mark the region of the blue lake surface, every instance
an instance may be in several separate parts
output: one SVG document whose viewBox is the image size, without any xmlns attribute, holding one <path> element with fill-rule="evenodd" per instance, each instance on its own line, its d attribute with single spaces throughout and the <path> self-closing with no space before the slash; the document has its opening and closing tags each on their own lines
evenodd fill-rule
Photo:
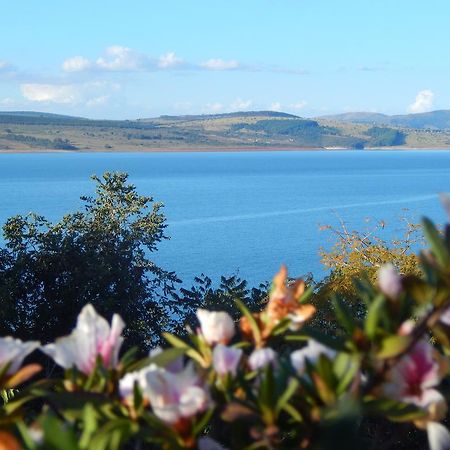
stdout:
<svg viewBox="0 0 450 450">
<path fill-rule="evenodd" d="M 319 230 L 319 225 L 336 224 L 339 216 L 352 228 L 363 230 L 367 225 L 365 218 L 384 219 L 394 235 L 401 227 L 399 218 L 405 215 L 417 221 L 424 214 L 439 222 L 446 220 L 438 199 L 438 193 L 450 191 L 450 151 L 343 151 L 216 153 L 105 153 L 0 154 L 0 222 L 17 213 L 37 212 L 55 220 L 81 206 L 79 196 L 93 192 L 93 184 L 89 179 L 90 175 L 116 170 L 128 172 L 139 193 L 153 196 L 155 200 L 164 202 L 168 224 L 167 233 L 172 239 L 161 244 L 159 252 L 153 256 L 156 262 L 165 268 L 176 271 L 187 285 L 195 276 L 203 272 L 216 279 L 223 274 L 238 273 L 253 284 L 270 279 L 282 263 L 288 264 L 292 276 L 312 272 L 318 277 L 324 274 L 318 253 L 320 246 L 330 247 L 331 235 Z"/>
</svg>

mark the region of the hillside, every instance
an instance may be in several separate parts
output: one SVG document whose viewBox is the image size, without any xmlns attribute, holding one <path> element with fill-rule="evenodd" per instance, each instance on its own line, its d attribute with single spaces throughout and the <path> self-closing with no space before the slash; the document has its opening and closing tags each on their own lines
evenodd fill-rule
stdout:
<svg viewBox="0 0 450 450">
<path fill-rule="evenodd" d="M 356 148 L 390 147 L 403 148 L 413 147 L 426 148 L 450 148 L 450 130 L 427 130 L 406 128 L 402 125 L 382 125 L 383 115 L 365 115 L 366 123 L 357 123 L 359 113 L 346 116 L 346 120 L 333 118 L 305 119 L 291 114 L 267 111 L 241 112 L 225 114 L 180 116 L 171 116 L 134 120 L 97 120 L 45 113 L 20 111 L 0 113 L 0 151 L 68 150 L 73 151 L 130 151 L 214 149 L 305 148 L 319 149 L 328 148 Z"/>
<path fill-rule="evenodd" d="M 414 114 L 396 115 L 391 116 L 377 113 L 357 112 L 347 113 L 329 116 L 323 116 L 318 119 L 329 120 L 340 122 L 370 124 L 393 126 L 417 129 L 444 130 L 450 130 L 450 110 L 439 110 L 430 112 Z"/>
</svg>

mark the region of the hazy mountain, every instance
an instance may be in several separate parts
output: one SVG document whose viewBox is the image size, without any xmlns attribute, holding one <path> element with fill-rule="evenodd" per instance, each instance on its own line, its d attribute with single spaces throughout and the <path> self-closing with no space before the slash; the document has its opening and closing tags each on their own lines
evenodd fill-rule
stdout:
<svg viewBox="0 0 450 450">
<path fill-rule="evenodd" d="M 421 129 L 428 129 L 441 130 L 450 129 L 450 110 L 440 110 L 424 113 L 400 115 L 393 115 L 391 116 L 377 113 L 361 112 L 346 113 L 335 115 L 322 116 L 321 119 L 331 120 L 339 122 L 353 123 L 370 124 L 383 125 Z"/>
</svg>

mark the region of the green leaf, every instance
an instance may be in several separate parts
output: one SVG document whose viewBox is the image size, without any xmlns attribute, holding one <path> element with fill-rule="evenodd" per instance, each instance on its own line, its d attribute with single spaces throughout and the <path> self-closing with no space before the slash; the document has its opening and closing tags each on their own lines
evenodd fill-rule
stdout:
<svg viewBox="0 0 450 450">
<path fill-rule="evenodd" d="M 161 367 L 166 367 L 166 366 L 185 354 L 186 354 L 186 349 L 178 347 L 173 348 L 169 348 L 154 356 L 145 358 L 135 363 L 128 368 L 128 372 L 139 370 L 153 363 Z M 189 346 L 186 347 L 190 348 Z"/>
<path fill-rule="evenodd" d="M 449 266 L 450 256 L 442 238 L 433 223 L 427 218 L 423 218 L 422 223 L 425 237 L 428 242 L 435 257 L 441 267 L 445 269 Z"/>
<path fill-rule="evenodd" d="M 87 403 L 83 410 L 83 424 L 84 424 L 82 433 L 80 439 L 79 443 L 80 447 L 84 449 L 87 448 L 89 443 L 92 436 L 95 432 L 98 426 L 98 414 L 91 403 Z"/>
<path fill-rule="evenodd" d="M 339 353 L 333 362 L 333 368 L 336 376 L 338 380 L 337 390 L 338 394 L 342 394 L 349 386 L 353 380 L 360 367 L 359 360 L 357 356 L 346 353 Z"/>
<path fill-rule="evenodd" d="M 350 309 L 347 306 L 343 300 L 336 296 L 335 296 L 332 301 L 337 319 L 339 322 L 345 329 L 349 334 L 353 333 L 356 327 L 356 324 L 354 319 L 354 315 Z"/>
<path fill-rule="evenodd" d="M 258 325 L 255 320 L 255 319 L 251 313 L 241 300 L 236 299 L 235 302 L 237 306 L 242 313 L 247 319 L 252 330 L 254 338 L 256 343 L 259 343 L 261 340 L 261 334 Z"/>
<path fill-rule="evenodd" d="M 280 412 L 290 400 L 297 390 L 299 386 L 299 381 L 295 378 L 290 378 L 287 386 L 285 390 L 281 396 L 279 398 L 276 404 L 276 414 L 278 415 Z"/>
<path fill-rule="evenodd" d="M 423 418 L 429 413 L 415 405 L 408 403 L 403 403 L 396 400 L 389 399 L 370 399 L 364 403 L 364 409 L 369 413 L 388 417 L 390 420 L 398 422 L 409 422 Z"/>
<path fill-rule="evenodd" d="M 287 413 L 296 421 L 301 423 L 302 421 L 303 423 L 303 419 L 301 415 L 293 406 L 288 403 L 287 403 L 283 406 L 283 410 Z"/>
<path fill-rule="evenodd" d="M 75 433 L 71 428 L 67 427 L 67 424 L 59 421 L 52 415 L 46 415 L 42 420 L 42 425 L 44 436 L 44 444 L 43 448 L 47 450 L 79 450 Z"/>
<path fill-rule="evenodd" d="M 400 336 L 394 335 L 386 338 L 382 341 L 380 350 L 377 354 L 378 357 L 384 359 L 395 357 L 403 353 L 408 347 L 411 343 L 412 337 L 407 335 L 405 336 Z"/>
<path fill-rule="evenodd" d="M 312 296 L 314 292 L 314 290 L 310 285 L 300 297 L 298 300 L 298 303 L 304 303 L 308 301 Z"/>
<path fill-rule="evenodd" d="M 384 304 L 385 306 L 386 299 L 384 295 L 380 294 L 373 301 L 370 305 L 368 311 L 365 323 L 365 331 L 367 335 L 370 339 L 374 339 L 376 334 L 379 322 L 381 320 Z"/>
<path fill-rule="evenodd" d="M 163 337 L 172 345 L 176 348 L 184 351 L 184 353 L 193 359 L 197 361 L 200 365 L 204 366 L 204 362 L 202 356 L 193 348 L 181 339 L 170 333 L 165 332 L 167 333 L 163 333 Z"/>
</svg>

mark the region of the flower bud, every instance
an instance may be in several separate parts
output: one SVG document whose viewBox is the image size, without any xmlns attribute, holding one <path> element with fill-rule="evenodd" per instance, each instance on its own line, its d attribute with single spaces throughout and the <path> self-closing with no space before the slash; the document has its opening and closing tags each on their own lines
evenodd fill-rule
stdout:
<svg viewBox="0 0 450 450">
<path fill-rule="evenodd" d="M 394 266 L 390 263 L 381 267 L 378 274 L 378 284 L 381 291 L 388 297 L 392 299 L 396 299 L 400 294 L 402 290 L 402 282 L 401 277 Z"/>
<path fill-rule="evenodd" d="M 200 323 L 201 332 L 204 338 L 209 345 L 213 345 L 219 343 L 226 344 L 231 340 L 234 335 L 235 331 L 234 323 L 231 317 L 225 312 L 211 312 L 200 308 L 197 312 L 197 317 Z"/>
<path fill-rule="evenodd" d="M 258 349 L 253 351 L 248 360 L 251 370 L 255 371 L 263 368 L 269 364 L 275 363 L 277 356 L 276 352 L 270 348 L 264 348 Z"/>
<path fill-rule="evenodd" d="M 242 350 L 231 347 L 229 347 L 219 344 L 214 348 L 213 355 L 213 367 L 216 372 L 220 375 L 224 375 L 228 374 L 235 375 L 237 370 L 238 365 L 242 355 Z"/>
</svg>

